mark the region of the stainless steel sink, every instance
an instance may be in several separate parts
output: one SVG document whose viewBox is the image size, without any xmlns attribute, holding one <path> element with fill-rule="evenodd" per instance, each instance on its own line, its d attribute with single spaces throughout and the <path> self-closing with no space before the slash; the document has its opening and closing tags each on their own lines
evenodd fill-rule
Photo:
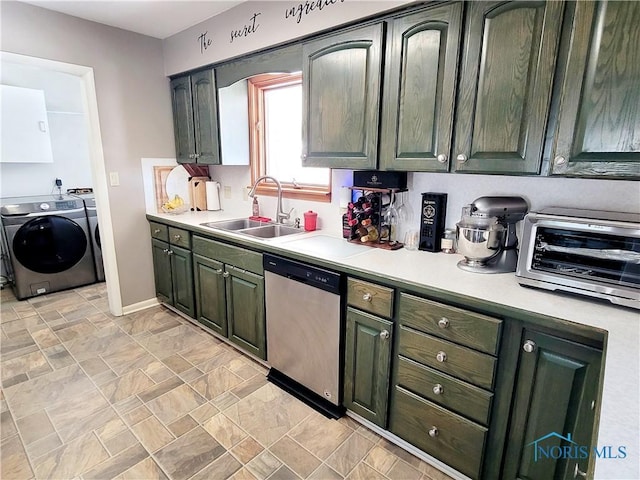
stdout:
<svg viewBox="0 0 640 480">
<path fill-rule="evenodd" d="M 249 228 L 258 227 L 266 225 L 271 225 L 267 222 L 262 222 L 245 218 L 237 219 L 217 221 L 213 222 L 203 223 L 201 225 L 211 228 L 215 228 L 224 230 L 235 231 L 241 230 Z"/>
<path fill-rule="evenodd" d="M 304 233 L 303 229 L 283 225 L 277 224 L 273 224 L 269 225 L 261 226 L 258 227 L 245 229 L 237 232 L 261 238 L 271 238 L 300 233 Z"/>
<path fill-rule="evenodd" d="M 304 229 L 268 222 L 262 222 L 245 218 L 235 219 L 203 223 L 199 224 L 206 227 L 223 230 L 251 236 L 263 239 L 269 239 L 299 233 L 303 233 Z"/>
</svg>

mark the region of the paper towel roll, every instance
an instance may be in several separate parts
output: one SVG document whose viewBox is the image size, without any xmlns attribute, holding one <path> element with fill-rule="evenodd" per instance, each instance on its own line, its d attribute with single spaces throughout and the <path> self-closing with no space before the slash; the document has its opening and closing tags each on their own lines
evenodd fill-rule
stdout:
<svg viewBox="0 0 640 480">
<path fill-rule="evenodd" d="M 206 196 L 207 210 L 216 211 L 221 209 L 220 204 L 220 195 L 219 197 L 220 186 L 219 182 L 207 181 L 206 184 Z"/>
</svg>

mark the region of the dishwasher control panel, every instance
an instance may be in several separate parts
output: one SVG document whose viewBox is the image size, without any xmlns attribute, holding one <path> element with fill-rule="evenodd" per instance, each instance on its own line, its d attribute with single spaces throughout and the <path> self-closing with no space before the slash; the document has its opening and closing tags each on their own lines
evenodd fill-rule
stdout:
<svg viewBox="0 0 640 480">
<path fill-rule="evenodd" d="M 308 284 L 318 288 L 339 294 L 342 292 L 343 278 L 341 274 L 297 261 L 269 254 L 263 254 L 263 265 L 264 269 L 293 280 Z"/>
</svg>

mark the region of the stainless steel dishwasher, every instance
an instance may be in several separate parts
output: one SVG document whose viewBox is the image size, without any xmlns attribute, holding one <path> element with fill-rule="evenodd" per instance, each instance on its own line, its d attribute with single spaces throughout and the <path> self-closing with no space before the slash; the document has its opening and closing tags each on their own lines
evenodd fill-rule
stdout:
<svg viewBox="0 0 640 480">
<path fill-rule="evenodd" d="M 269 254 L 264 254 L 267 351 L 267 360 L 271 367 L 268 379 L 328 416 L 336 418 L 345 413 L 341 403 L 341 349 L 341 293 L 344 284 L 343 277 L 338 273 Z"/>
</svg>

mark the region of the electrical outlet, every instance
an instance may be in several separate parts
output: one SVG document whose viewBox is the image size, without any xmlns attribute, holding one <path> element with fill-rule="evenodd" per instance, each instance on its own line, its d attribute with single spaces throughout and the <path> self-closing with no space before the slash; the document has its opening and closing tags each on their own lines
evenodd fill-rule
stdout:
<svg viewBox="0 0 640 480">
<path fill-rule="evenodd" d="M 120 185 L 119 176 L 118 172 L 111 172 L 109 173 L 110 185 L 113 186 L 118 186 Z"/>
<path fill-rule="evenodd" d="M 232 191 L 230 186 L 225 186 L 223 187 L 224 197 L 226 199 L 231 199 L 232 195 Z"/>
<path fill-rule="evenodd" d="M 243 188 L 242 191 L 242 195 L 243 201 L 248 201 L 249 199 L 248 195 L 249 191 L 247 188 Z"/>
</svg>

